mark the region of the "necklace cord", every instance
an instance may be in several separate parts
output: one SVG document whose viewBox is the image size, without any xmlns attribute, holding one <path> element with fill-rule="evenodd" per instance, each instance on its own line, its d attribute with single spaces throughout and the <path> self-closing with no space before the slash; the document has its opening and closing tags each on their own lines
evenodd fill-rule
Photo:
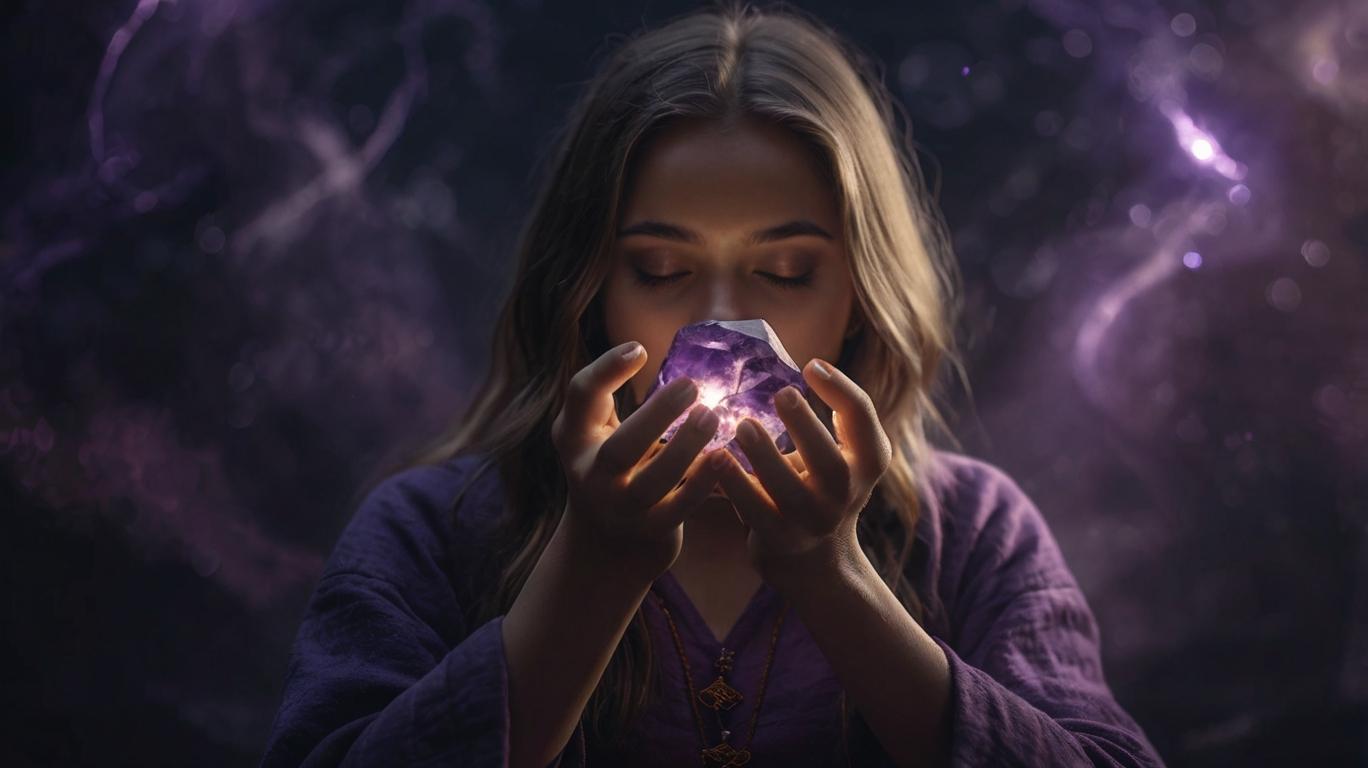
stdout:
<svg viewBox="0 0 1368 768">
<path fill-rule="evenodd" d="M 662 597 L 653 591 L 652 594 L 662 612 L 666 617 L 676 649 L 680 659 L 701 747 L 700 755 L 703 765 L 707 765 L 708 747 L 701 714 L 698 708 L 698 696 L 695 692 L 688 660 L 674 620 Z M 749 748 L 753 743 L 759 713 L 762 705 L 773 660 L 779 632 L 787 612 L 788 603 L 784 600 L 775 623 L 755 707 L 750 720 L 746 746 L 739 751 L 746 753 L 746 760 L 749 761 Z M 719 668 L 730 670 L 730 666 L 727 651 L 724 647 L 718 663 Z M 719 709 L 721 705 L 710 706 L 714 709 L 721 730 Z"/>
</svg>

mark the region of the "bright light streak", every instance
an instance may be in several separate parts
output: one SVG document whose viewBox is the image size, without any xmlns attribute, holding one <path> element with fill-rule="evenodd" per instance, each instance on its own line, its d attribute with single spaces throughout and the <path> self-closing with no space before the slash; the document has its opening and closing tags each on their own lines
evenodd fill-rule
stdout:
<svg viewBox="0 0 1368 768">
<path fill-rule="evenodd" d="M 1196 162 L 1210 167 L 1228 179 L 1239 181 L 1245 177 L 1247 170 L 1245 166 L 1229 157 L 1222 149 L 1215 137 L 1198 127 L 1189 115 L 1173 101 L 1167 100 L 1159 105 L 1160 110 L 1173 126 L 1178 143 Z"/>
</svg>

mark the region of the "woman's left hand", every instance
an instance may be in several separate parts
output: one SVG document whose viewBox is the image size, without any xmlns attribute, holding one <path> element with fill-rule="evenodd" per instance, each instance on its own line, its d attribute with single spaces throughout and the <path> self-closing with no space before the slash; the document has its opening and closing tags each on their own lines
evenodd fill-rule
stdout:
<svg viewBox="0 0 1368 768">
<path fill-rule="evenodd" d="M 833 410 L 834 438 L 796 388 L 787 386 L 775 396 L 776 409 L 798 451 L 783 455 L 760 423 L 748 417 L 737 427 L 738 442 L 756 473 L 753 478 L 727 449 L 715 452 L 726 464 L 718 480 L 743 521 L 749 526 L 748 547 L 752 563 L 766 581 L 779 582 L 792 571 L 841 565 L 861 553 L 856 534 L 858 517 L 892 459 L 891 445 L 869 395 L 836 367 L 815 359 L 803 369 L 803 376 L 816 395 Z M 830 378 L 820 373 L 824 365 Z"/>
</svg>

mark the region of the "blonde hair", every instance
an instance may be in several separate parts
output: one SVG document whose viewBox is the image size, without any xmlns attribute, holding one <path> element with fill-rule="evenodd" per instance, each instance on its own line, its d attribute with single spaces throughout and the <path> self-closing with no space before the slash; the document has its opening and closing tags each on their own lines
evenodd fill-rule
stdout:
<svg viewBox="0 0 1368 768">
<path fill-rule="evenodd" d="M 464 453 L 484 454 L 503 479 L 506 507 L 493 549 L 499 564 L 498 583 L 476 612 L 481 623 L 508 610 L 556 528 L 565 504 L 565 483 L 548 435 L 571 376 L 608 348 L 598 294 L 608 273 L 615 226 L 634 149 L 673 118 L 699 117 L 726 121 L 746 116 L 775 122 L 806 140 L 821 159 L 839 198 L 859 317 L 859 331 L 847 338 L 837 365 L 870 394 L 893 446 L 895 457 L 858 522 L 861 545 L 888 585 L 918 621 L 924 620 L 921 602 L 906 576 L 922 505 L 916 481 L 931 455 L 929 427 L 954 438 L 933 401 L 936 371 L 944 360 L 963 370 L 953 348 L 953 331 L 960 286 L 944 222 L 921 176 L 905 114 L 887 91 L 880 72 L 853 46 L 820 22 L 783 4 L 761 8 L 729 1 L 686 14 L 627 38 L 599 69 L 573 107 L 549 169 L 519 236 L 516 273 L 493 330 L 490 367 L 466 414 L 409 465 L 439 463 Z M 639 609 L 583 714 L 591 738 L 620 737 L 653 694 L 652 653 L 644 620 Z"/>
</svg>

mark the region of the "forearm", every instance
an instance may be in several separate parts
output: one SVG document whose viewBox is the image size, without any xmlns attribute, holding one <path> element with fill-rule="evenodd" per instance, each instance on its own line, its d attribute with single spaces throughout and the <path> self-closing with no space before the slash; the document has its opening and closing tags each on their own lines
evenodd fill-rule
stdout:
<svg viewBox="0 0 1368 768">
<path fill-rule="evenodd" d="M 632 617 L 651 586 L 608 570 L 609 562 L 592 554 L 591 542 L 576 538 L 564 522 L 557 530 L 502 623 L 509 675 L 510 737 L 510 768 L 544 768 L 563 750 Z"/>
<path fill-rule="evenodd" d="M 886 751 L 899 766 L 942 766 L 948 761 L 949 731 L 950 669 L 944 652 L 909 614 L 858 547 L 851 553 L 823 557 L 820 562 L 797 563 L 767 577 L 788 599 L 827 658 L 850 699 Z"/>
</svg>

